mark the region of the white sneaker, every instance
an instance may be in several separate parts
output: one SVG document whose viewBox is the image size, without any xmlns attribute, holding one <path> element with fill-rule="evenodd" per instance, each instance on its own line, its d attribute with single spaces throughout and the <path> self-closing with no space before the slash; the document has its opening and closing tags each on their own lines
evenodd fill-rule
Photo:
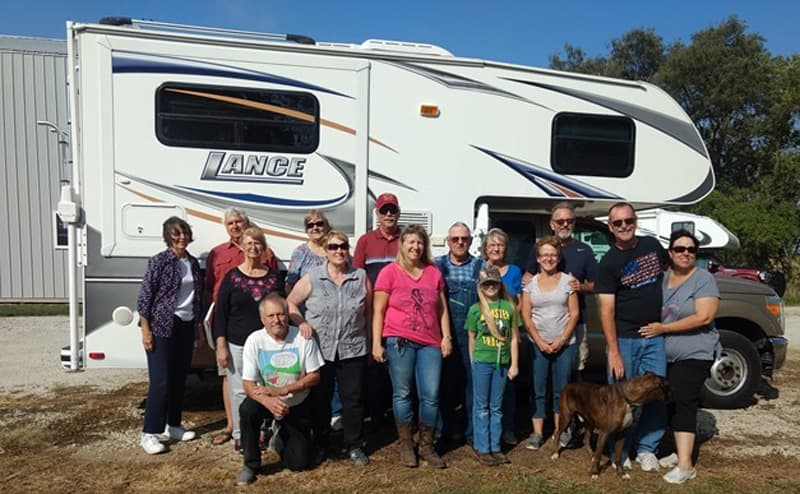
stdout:
<svg viewBox="0 0 800 494">
<path fill-rule="evenodd" d="M 168 424 L 163 435 L 168 439 L 172 440 L 181 441 L 190 441 L 196 438 L 196 434 L 194 431 L 190 431 L 186 430 L 183 426 L 170 426 Z"/>
<path fill-rule="evenodd" d="M 643 452 L 637 454 L 636 460 L 641 466 L 642 471 L 649 472 L 657 472 L 659 469 L 659 462 L 655 454 L 648 452 Z"/>
<path fill-rule="evenodd" d="M 331 418 L 331 420 L 330 425 L 332 430 L 336 432 L 342 431 L 343 429 L 343 421 L 341 415 L 336 415 Z"/>
<path fill-rule="evenodd" d="M 659 465 L 663 468 L 668 468 L 670 469 L 678 465 L 678 457 L 676 453 L 673 453 L 669 455 L 660 459 L 659 460 Z"/>
<path fill-rule="evenodd" d="M 675 466 L 672 470 L 663 476 L 663 478 L 666 482 L 674 484 L 680 484 L 685 482 L 685 481 L 694 479 L 697 474 L 695 467 L 688 470 L 684 470 L 677 466 Z"/>
<path fill-rule="evenodd" d="M 153 455 L 162 453 L 166 451 L 166 447 L 160 442 L 157 434 L 141 433 L 140 444 L 147 454 Z"/>
</svg>

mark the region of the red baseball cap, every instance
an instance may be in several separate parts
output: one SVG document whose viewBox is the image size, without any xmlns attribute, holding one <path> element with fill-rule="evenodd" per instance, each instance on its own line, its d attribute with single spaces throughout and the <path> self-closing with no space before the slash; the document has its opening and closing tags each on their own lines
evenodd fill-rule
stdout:
<svg viewBox="0 0 800 494">
<path fill-rule="evenodd" d="M 399 205 L 397 197 L 393 194 L 389 193 L 380 194 L 376 200 L 376 209 L 379 210 L 386 205 L 393 205 L 399 209 Z"/>
</svg>

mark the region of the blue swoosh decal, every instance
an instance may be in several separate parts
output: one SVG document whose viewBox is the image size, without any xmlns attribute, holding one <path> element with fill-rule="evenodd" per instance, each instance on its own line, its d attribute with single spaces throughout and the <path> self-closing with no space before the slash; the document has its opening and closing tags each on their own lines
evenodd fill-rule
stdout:
<svg viewBox="0 0 800 494">
<path fill-rule="evenodd" d="M 276 75 L 228 65 L 184 59 L 179 57 L 157 56 L 167 61 L 146 60 L 135 58 L 139 53 L 119 50 L 114 52 L 112 63 L 112 73 L 169 73 L 223 77 L 272 83 L 319 91 L 351 99 L 353 97 L 323 87 Z M 134 56 L 117 55 L 120 53 L 127 53 Z M 181 62 L 190 62 L 201 66 L 191 65 Z M 150 57 L 154 55 L 141 54 Z"/>
<path fill-rule="evenodd" d="M 516 171 L 549 195 L 555 197 L 568 197 L 551 184 L 556 184 L 585 198 L 602 199 L 624 199 L 619 196 L 577 180 L 571 179 L 547 169 L 474 145 L 472 147 L 500 161 Z"/>
<path fill-rule="evenodd" d="M 260 204 L 264 204 L 284 206 L 313 207 L 323 207 L 331 205 L 341 201 L 347 197 L 347 193 L 336 198 L 323 200 L 300 200 L 280 198 L 260 195 L 249 193 L 234 193 L 206 190 L 196 188 L 180 186 L 175 186 L 181 189 L 223 198 Z"/>
</svg>

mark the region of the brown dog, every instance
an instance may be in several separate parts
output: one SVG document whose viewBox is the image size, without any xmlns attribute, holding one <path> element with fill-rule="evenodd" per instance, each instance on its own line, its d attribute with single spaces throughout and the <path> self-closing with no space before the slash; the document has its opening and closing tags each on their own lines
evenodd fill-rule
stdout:
<svg viewBox="0 0 800 494">
<path fill-rule="evenodd" d="M 667 386 L 664 378 L 654 374 L 648 374 L 610 385 L 603 385 L 582 382 L 568 384 L 563 390 L 560 397 L 559 428 L 553 436 L 555 444 L 551 458 L 555 461 L 563 450 L 559 438 L 576 413 L 582 419 L 588 432 L 598 432 L 598 438 L 592 459 L 591 475 L 594 480 L 598 477 L 600 470 L 600 457 L 607 440 L 612 434 L 616 434 L 615 457 L 620 464 L 616 469 L 621 478 L 629 478 L 620 461 L 622 447 L 627 431 L 633 423 L 633 409 L 647 402 L 667 399 Z M 590 443 L 587 437 L 587 447 L 591 452 Z"/>
</svg>

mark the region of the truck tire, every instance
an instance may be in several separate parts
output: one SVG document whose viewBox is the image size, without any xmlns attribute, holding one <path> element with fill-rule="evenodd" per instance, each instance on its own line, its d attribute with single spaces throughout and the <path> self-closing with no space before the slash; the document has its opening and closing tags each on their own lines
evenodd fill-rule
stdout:
<svg viewBox="0 0 800 494">
<path fill-rule="evenodd" d="M 720 342 L 723 348 L 722 355 L 713 363 L 710 375 L 701 391 L 700 400 L 701 406 L 706 408 L 729 409 L 744 408 L 753 403 L 753 395 L 761 379 L 761 363 L 758 352 L 752 342 L 740 334 L 729 330 L 719 330 L 720 336 Z"/>
</svg>

